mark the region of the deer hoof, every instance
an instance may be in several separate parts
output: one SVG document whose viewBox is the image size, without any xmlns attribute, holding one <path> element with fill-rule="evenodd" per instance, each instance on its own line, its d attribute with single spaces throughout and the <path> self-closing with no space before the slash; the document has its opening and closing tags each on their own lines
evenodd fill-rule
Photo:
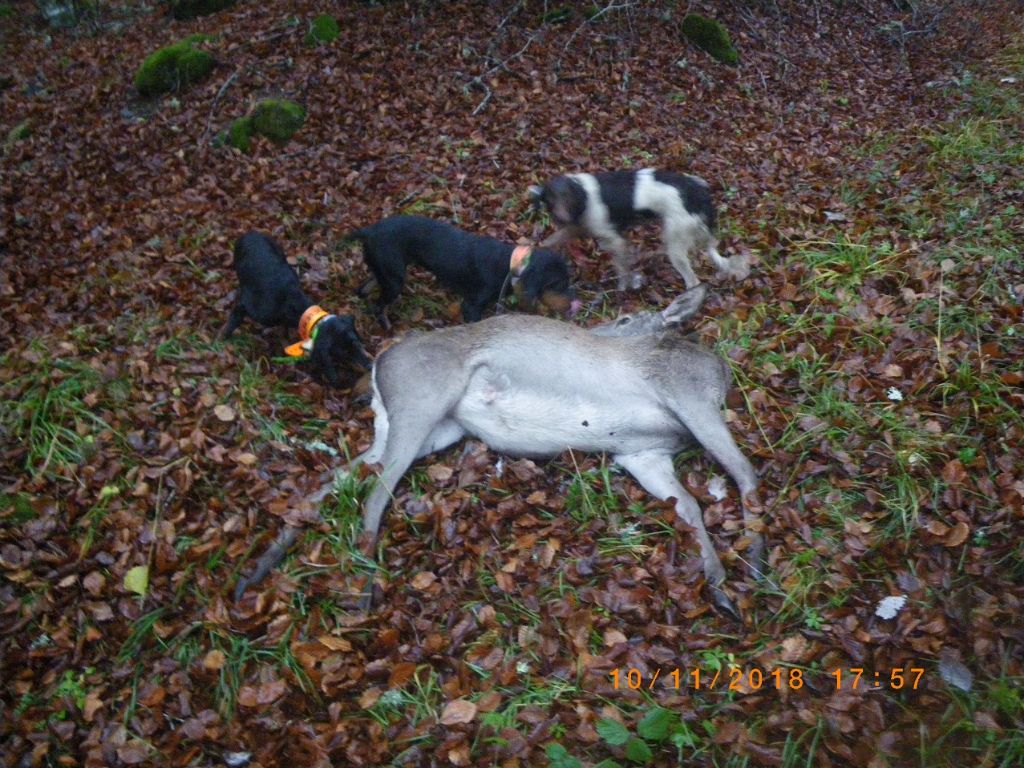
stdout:
<svg viewBox="0 0 1024 768">
<path fill-rule="evenodd" d="M 720 587 L 716 586 L 709 586 L 711 594 L 711 600 L 714 606 L 719 609 L 722 613 L 735 620 L 740 621 L 742 618 L 732 601 Z"/>
<path fill-rule="evenodd" d="M 767 559 L 766 558 L 766 550 L 763 536 L 754 533 L 751 537 L 751 542 L 747 550 L 747 554 L 749 559 L 748 563 L 751 570 L 751 575 L 758 581 L 763 581 L 766 576 Z"/>
</svg>

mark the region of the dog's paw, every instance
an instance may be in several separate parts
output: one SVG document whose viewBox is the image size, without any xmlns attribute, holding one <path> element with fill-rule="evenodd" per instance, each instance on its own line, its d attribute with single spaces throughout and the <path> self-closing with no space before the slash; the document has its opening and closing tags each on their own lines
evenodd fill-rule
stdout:
<svg viewBox="0 0 1024 768">
<path fill-rule="evenodd" d="M 729 266 L 719 271 L 719 277 L 730 277 L 737 281 L 741 281 L 745 279 L 749 276 L 751 269 L 749 259 L 745 254 L 736 254 L 729 259 Z"/>
</svg>

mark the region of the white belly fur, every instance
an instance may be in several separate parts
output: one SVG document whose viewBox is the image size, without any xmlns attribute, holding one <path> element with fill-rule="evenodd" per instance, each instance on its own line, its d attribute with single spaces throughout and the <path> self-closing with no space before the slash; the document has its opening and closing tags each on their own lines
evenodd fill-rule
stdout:
<svg viewBox="0 0 1024 768">
<path fill-rule="evenodd" d="M 611 382 L 607 387 L 552 388 L 550 378 L 533 386 L 523 380 L 511 381 L 508 373 L 481 366 L 473 374 L 465 392 L 452 417 L 468 433 L 482 440 L 494 450 L 512 455 L 536 457 L 550 456 L 570 448 L 585 451 L 629 454 L 649 450 L 676 451 L 685 443 L 686 431 L 674 416 L 652 398 L 624 397 L 622 391 Z"/>
</svg>

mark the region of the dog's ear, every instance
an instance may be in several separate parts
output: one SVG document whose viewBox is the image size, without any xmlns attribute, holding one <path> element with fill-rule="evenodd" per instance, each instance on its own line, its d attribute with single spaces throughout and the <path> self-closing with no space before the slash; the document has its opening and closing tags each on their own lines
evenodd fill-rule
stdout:
<svg viewBox="0 0 1024 768">
<path fill-rule="evenodd" d="M 566 176 L 560 176 L 553 179 L 548 183 L 546 188 L 548 204 L 554 221 L 563 226 L 569 225 L 578 221 L 585 211 L 587 203 L 587 196 L 585 191 L 578 183 Z"/>
<path fill-rule="evenodd" d="M 676 326 L 691 318 L 699 311 L 707 296 L 707 288 L 705 284 L 700 283 L 681 294 L 667 307 L 660 313 L 667 327 Z"/>
</svg>

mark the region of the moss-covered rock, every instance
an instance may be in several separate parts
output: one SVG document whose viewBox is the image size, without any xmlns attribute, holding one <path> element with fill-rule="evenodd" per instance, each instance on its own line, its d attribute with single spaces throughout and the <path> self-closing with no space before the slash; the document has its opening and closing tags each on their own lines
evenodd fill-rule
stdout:
<svg viewBox="0 0 1024 768">
<path fill-rule="evenodd" d="M 172 17 L 179 20 L 185 20 L 211 14 L 225 9 L 235 4 L 237 0 L 170 0 L 170 8 Z"/>
<path fill-rule="evenodd" d="M 149 97 L 184 88 L 206 77 L 213 68 L 215 63 L 212 55 L 205 51 L 195 47 L 195 43 L 205 40 L 205 36 L 194 35 L 172 45 L 159 49 L 151 54 L 144 60 L 135 77 L 135 85 L 141 96 Z"/>
<path fill-rule="evenodd" d="M 309 45 L 330 44 L 337 38 L 340 33 L 340 26 L 335 18 L 327 14 L 323 14 L 314 18 L 310 24 L 310 28 L 305 38 L 305 42 Z"/>
<path fill-rule="evenodd" d="M 682 23 L 682 32 L 684 36 L 715 59 L 723 63 L 734 66 L 738 64 L 739 60 L 738 52 L 733 45 L 726 29 L 718 22 L 698 14 L 692 13 L 686 16 Z"/>
<path fill-rule="evenodd" d="M 263 135 L 279 144 L 287 142 L 303 124 L 306 116 L 305 109 L 300 105 L 292 101 L 277 99 L 268 99 L 259 103 L 250 114 L 253 131 Z"/>
<path fill-rule="evenodd" d="M 253 133 L 253 127 L 251 117 L 244 117 L 238 119 L 233 122 L 228 130 L 227 137 L 227 141 L 230 145 L 243 152 L 248 152 L 250 149 L 250 144 Z"/>
<path fill-rule="evenodd" d="M 269 99 L 261 102 L 246 116 L 235 120 L 223 134 L 221 143 L 227 143 L 244 153 L 250 151 L 252 138 L 257 135 L 265 136 L 277 144 L 282 144 L 288 141 L 304 123 L 306 115 L 304 108 L 295 102 L 281 99 Z"/>
</svg>

